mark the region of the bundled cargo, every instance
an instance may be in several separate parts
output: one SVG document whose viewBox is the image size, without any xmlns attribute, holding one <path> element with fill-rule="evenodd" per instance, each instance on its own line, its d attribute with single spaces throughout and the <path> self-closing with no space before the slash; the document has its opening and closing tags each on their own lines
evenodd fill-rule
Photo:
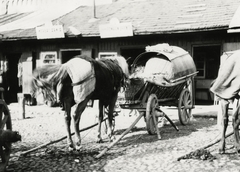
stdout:
<svg viewBox="0 0 240 172">
<path fill-rule="evenodd" d="M 196 72 L 196 67 L 192 58 L 186 51 L 181 48 L 174 46 L 170 46 L 167 44 L 158 44 L 158 45 L 146 47 L 146 51 L 138 56 L 133 63 L 131 79 L 135 78 L 140 78 L 144 80 L 144 81 L 148 81 L 155 84 L 163 86 L 171 86 L 184 82 L 184 78 L 186 78 L 190 75 Z"/>
</svg>

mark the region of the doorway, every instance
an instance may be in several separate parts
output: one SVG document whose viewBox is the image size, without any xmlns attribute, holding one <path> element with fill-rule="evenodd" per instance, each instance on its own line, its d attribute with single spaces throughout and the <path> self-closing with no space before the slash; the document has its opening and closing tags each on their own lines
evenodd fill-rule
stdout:
<svg viewBox="0 0 240 172">
<path fill-rule="evenodd" d="M 18 72 L 18 63 L 21 56 L 21 53 L 12 53 L 10 54 L 6 54 L 6 58 L 8 62 L 8 68 L 6 72 L 8 88 L 9 89 L 5 90 L 5 99 L 6 103 L 10 103 L 17 102 L 17 93 L 18 93 L 22 92 L 22 88 L 23 87 L 19 86 L 18 76 L 17 78 Z"/>
<path fill-rule="evenodd" d="M 67 61 L 71 59 L 77 55 L 81 55 L 81 50 L 79 49 L 70 50 L 66 49 L 67 50 L 61 50 L 61 61 L 62 63 L 66 63 Z"/>
<path fill-rule="evenodd" d="M 207 45 L 209 46 L 203 45 L 205 46 L 194 46 L 193 49 L 193 58 L 197 68 L 198 74 L 195 79 L 195 86 L 196 86 L 195 90 L 196 104 L 213 104 L 214 100 L 214 96 L 213 95 L 209 90 L 214 79 L 217 77 L 220 64 L 221 49 L 221 45 Z"/>
<path fill-rule="evenodd" d="M 128 60 L 128 64 L 131 65 L 136 57 L 140 54 L 144 52 L 145 52 L 145 48 L 140 48 L 142 47 L 138 48 L 134 47 L 135 48 L 122 48 L 121 47 L 120 54 Z"/>
</svg>

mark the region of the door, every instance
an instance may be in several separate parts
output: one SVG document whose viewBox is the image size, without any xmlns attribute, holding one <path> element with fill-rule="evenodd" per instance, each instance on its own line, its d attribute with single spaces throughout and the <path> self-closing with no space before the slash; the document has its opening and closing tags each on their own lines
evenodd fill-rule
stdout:
<svg viewBox="0 0 240 172">
<path fill-rule="evenodd" d="M 140 54 L 144 52 L 145 52 L 145 48 L 141 48 L 140 46 L 140 48 L 136 47 L 137 48 L 121 48 L 120 53 L 120 54 L 128 60 L 128 64 L 131 65 L 136 57 Z"/>
<path fill-rule="evenodd" d="M 7 74 L 7 78 L 8 88 L 5 92 L 6 93 L 5 100 L 8 104 L 13 102 L 17 102 L 17 93 L 22 92 L 22 86 L 19 86 L 18 77 L 17 78 L 18 70 L 18 63 L 21 56 L 21 53 L 12 53 L 10 54 L 6 54 L 6 58 L 8 62 L 8 68 L 6 74 Z"/>
<path fill-rule="evenodd" d="M 61 50 L 61 59 L 62 63 L 64 63 L 71 59 L 72 58 L 77 55 L 81 55 L 81 50 Z"/>
</svg>

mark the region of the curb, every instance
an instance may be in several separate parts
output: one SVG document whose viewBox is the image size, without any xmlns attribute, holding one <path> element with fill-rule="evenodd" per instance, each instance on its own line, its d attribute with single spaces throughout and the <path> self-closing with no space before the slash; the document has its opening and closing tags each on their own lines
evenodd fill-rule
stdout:
<svg viewBox="0 0 240 172">
<path fill-rule="evenodd" d="M 193 114 L 192 116 L 196 118 L 217 118 L 217 114 Z"/>
</svg>

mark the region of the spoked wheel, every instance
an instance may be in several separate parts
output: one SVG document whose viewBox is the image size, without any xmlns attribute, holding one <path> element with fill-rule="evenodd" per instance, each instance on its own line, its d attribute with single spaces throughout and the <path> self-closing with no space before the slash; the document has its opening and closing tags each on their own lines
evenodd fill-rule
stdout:
<svg viewBox="0 0 240 172">
<path fill-rule="evenodd" d="M 10 113 L 8 108 L 7 105 L 4 100 L 0 99 L 0 134 L 1 138 L 2 139 L 3 135 L 2 137 L 3 130 L 8 130 L 12 131 L 12 126 Z M 4 138 L 2 141 L 1 139 L 1 144 L 3 141 L 5 145 L 0 144 L 0 171 L 5 171 L 6 167 L 8 163 L 11 151 L 11 146 L 13 145 L 9 142 L 4 142 L 4 141 Z"/>
<path fill-rule="evenodd" d="M 178 112 L 180 123 L 183 125 L 185 125 L 189 123 L 191 117 L 192 107 L 193 107 L 192 96 L 190 93 L 190 92 L 186 87 L 181 93 L 179 98 L 178 107 Z"/>
<path fill-rule="evenodd" d="M 152 135 L 157 133 L 156 123 L 158 123 L 158 118 L 155 114 L 156 112 L 156 108 L 158 108 L 158 100 L 155 94 L 151 94 L 148 99 L 146 107 L 146 127 L 149 134 Z"/>
</svg>

